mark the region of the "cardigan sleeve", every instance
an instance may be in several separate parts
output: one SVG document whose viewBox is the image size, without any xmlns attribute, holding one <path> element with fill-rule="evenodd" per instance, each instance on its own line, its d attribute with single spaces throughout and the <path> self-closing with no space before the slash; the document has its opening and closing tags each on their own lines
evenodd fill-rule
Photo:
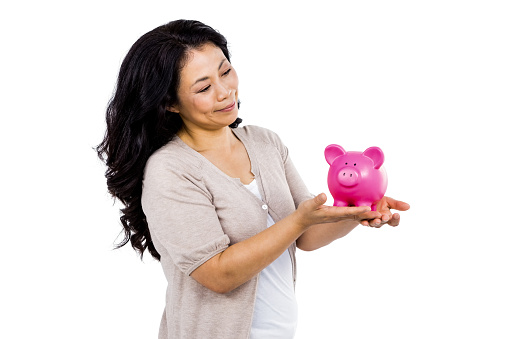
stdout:
<svg viewBox="0 0 509 339">
<path fill-rule="evenodd" d="M 170 256 L 177 267 L 188 276 L 199 266 L 228 247 L 230 239 L 223 231 L 213 204 L 211 196 L 204 184 L 198 171 L 193 171 L 189 164 L 181 164 L 177 166 L 161 160 L 161 157 L 152 157 L 146 165 L 142 193 L 142 205 L 149 227 L 150 233 Z"/>
<path fill-rule="evenodd" d="M 296 209 L 299 205 L 299 204 L 306 200 L 311 199 L 315 196 L 310 193 L 307 187 L 299 174 L 290 157 L 289 158 L 288 154 L 284 162 L 285 173 L 288 185 L 290 189 L 291 194 L 294 200 L 295 205 Z"/>
<path fill-rule="evenodd" d="M 271 131 L 266 130 L 269 135 L 271 142 L 278 150 L 280 154 L 283 163 L 286 180 L 295 204 L 295 208 L 297 208 L 299 204 L 306 200 L 310 199 L 314 197 L 314 195 L 310 193 L 308 189 L 297 170 L 292 161 L 288 149 L 277 134 Z"/>
</svg>

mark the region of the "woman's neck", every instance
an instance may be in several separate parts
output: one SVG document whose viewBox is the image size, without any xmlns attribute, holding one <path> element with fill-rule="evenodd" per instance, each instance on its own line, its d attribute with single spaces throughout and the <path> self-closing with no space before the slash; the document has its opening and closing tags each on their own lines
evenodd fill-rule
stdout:
<svg viewBox="0 0 509 339">
<path fill-rule="evenodd" d="M 234 146 L 236 141 L 236 137 L 228 126 L 218 130 L 197 130 L 189 129 L 184 125 L 177 135 L 181 140 L 197 152 L 201 153 L 216 152 L 216 151 L 223 152 L 229 152 Z"/>
</svg>

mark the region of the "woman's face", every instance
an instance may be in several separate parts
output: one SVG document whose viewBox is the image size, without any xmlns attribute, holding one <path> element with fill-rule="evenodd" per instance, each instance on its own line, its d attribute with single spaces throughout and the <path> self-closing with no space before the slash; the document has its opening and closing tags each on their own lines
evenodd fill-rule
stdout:
<svg viewBox="0 0 509 339">
<path fill-rule="evenodd" d="M 194 49 L 189 52 L 187 63 L 181 71 L 179 87 L 177 92 L 178 103 L 168 108 L 170 111 L 180 114 L 186 128 L 194 130 L 216 130 L 229 125 L 235 121 L 238 115 L 238 78 L 234 69 L 226 58 L 221 49 L 212 44 L 207 44 L 198 49 Z"/>
</svg>

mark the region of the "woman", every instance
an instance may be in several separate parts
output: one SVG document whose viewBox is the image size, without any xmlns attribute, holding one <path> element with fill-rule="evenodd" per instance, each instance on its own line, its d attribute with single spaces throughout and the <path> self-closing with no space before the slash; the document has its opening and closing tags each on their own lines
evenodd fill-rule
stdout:
<svg viewBox="0 0 509 339">
<path fill-rule="evenodd" d="M 106 174 L 109 191 L 125 205 L 121 216 L 125 237 L 119 247 L 129 242 L 142 256 L 146 248 L 154 258 L 160 260 L 168 282 L 166 305 L 161 322 L 159 338 L 292 338 L 295 332 L 297 313 L 294 291 L 296 247 L 309 251 L 324 246 L 348 233 L 359 224 L 376 227 L 386 223 L 396 227 L 400 218 L 389 209 L 407 210 L 409 205 L 385 197 L 378 203 L 378 211 L 371 211 L 369 207 L 324 207 L 326 197 L 323 193 L 315 197 L 310 195 L 289 158 L 288 151 L 276 134 L 263 128 L 251 126 L 237 128 L 242 120 L 238 118 L 239 99 L 237 74 L 231 64 L 226 39 L 210 27 L 196 21 L 178 20 L 159 27 L 141 37 L 131 48 L 121 66 L 116 91 L 107 109 L 107 132 L 97 151 L 108 167 Z"/>
</svg>

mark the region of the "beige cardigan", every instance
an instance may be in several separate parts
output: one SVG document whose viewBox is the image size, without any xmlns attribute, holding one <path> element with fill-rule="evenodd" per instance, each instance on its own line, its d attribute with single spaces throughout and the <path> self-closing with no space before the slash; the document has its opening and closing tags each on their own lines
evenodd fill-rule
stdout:
<svg viewBox="0 0 509 339">
<path fill-rule="evenodd" d="M 300 202 L 312 197 L 303 183 L 288 155 L 287 149 L 276 134 L 260 127 L 247 126 L 232 130 L 244 144 L 251 161 L 252 172 L 256 177 L 263 200 L 261 201 L 245 188 L 239 179 L 228 176 L 177 137 L 158 150 L 149 158 L 144 173 L 142 205 L 156 249 L 161 254 L 161 264 L 168 282 L 165 310 L 161 322 L 159 339 L 176 338 L 248 338 L 252 320 L 258 277 L 252 279 L 227 294 L 218 294 L 206 288 L 189 276 L 194 269 L 229 246 L 253 236 L 266 228 L 267 212 L 276 222 L 293 212 Z M 289 249 L 292 261 L 295 282 L 295 242 Z"/>
</svg>

